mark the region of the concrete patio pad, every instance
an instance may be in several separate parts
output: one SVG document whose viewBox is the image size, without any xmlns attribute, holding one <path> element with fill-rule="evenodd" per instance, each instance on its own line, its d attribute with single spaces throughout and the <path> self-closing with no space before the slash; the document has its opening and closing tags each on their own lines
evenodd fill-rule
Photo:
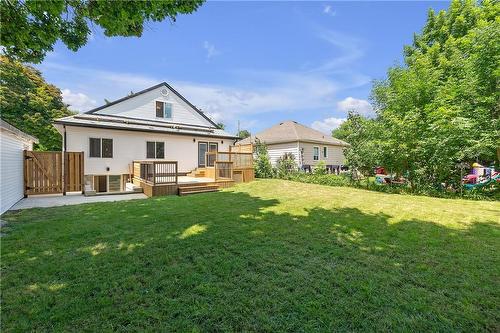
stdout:
<svg viewBox="0 0 500 333">
<path fill-rule="evenodd" d="M 137 199 L 144 199 L 148 197 L 142 193 L 122 194 L 92 196 L 87 197 L 79 193 L 69 193 L 65 196 L 60 194 L 52 195 L 42 195 L 32 196 L 22 199 L 9 209 L 12 210 L 16 210 L 43 207 L 51 207 L 69 205 L 74 205 L 88 203 L 118 201 Z"/>
</svg>

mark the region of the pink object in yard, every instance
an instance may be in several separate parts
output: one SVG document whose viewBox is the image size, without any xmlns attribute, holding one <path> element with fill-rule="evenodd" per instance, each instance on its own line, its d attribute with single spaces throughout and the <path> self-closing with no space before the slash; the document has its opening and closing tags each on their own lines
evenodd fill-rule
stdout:
<svg viewBox="0 0 500 333">
<path fill-rule="evenodd" d="M 476 184 L 477 180 L 477 175 L 473 174 L 469 174 L 464 177 L 464 183 L 469 184 Z"/>
</svg>

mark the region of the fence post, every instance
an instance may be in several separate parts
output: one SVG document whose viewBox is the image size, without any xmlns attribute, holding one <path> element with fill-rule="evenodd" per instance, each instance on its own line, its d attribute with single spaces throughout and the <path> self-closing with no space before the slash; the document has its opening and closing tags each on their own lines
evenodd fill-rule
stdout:
<svg viewBox="0 0 500 333">
<path fill-rule="evenodd" d="M 85 186 L 84 181 L 84 151 L 80 152 L 80 156 L 81 162 L 80 166 L 81 178 L 81 189 L 82 194 L 84 194 L 84 190 Z"/>
<path fill-rule="evenodd" d="M 61 164 L 62 166 L 61 179 L 63 195 L 65 196 L 66 194 L 67 174 L 67 169 L 66 162 L 67 153 L 64 151 L 62 151 L 60 157 L 61 155 Z"/>
</svg>

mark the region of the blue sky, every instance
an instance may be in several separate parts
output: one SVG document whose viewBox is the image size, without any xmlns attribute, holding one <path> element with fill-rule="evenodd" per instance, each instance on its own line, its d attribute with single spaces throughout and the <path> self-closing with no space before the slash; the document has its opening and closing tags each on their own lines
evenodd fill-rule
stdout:
<svg viewBox="0 0 500 333">
<path fill-rule="evenodd" d="M 76 52 L 68 51 L 64 45 L 58 43 L 39 68 L 47 80 L 62 89 L 64 99 L 75 111 L 85 111 L 103 104 L 104 98 L 111 100 L 120 98 L 132 91 L 136 92 L 163 81 L 167 81 L 182 94 L 216 121 L 222 121 L 230 132 L 235 132 L 239 120 L 242 128 L 254 133 L 281 121 L 291 119 L 326 132 L 337 126 L 351 108 L 369 116 L 373 112 L 368 101 L 372 80 L 384 78 L 387 68 L 402 61 L 403 45 L 411 43 L 414 32 L 419 32 L 424 25 L 428 8 L 446 9 L 448 2 L 211 2 L 205 3 L 195 14 L 179 16 L 176 22 L 148 23 L 142 38 L 108 38 L 96 27 L 88 44 Z"/>
</svg>

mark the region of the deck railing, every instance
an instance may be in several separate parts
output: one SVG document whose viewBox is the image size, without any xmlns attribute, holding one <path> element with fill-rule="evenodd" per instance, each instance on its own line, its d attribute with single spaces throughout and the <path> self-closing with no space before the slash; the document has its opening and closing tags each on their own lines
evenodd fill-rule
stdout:
<svg viewBox="0 0 500 333">
<path fill-rule="evenodd" d="M 167 161 L 146 160 L 142 161 L 133 161 L 134 178 L 138 178 L 143 181 L 153 185 L 176 184 L 178 183 L 178 165 L 177 161 Z"/>
<path fill-rule="evenodd" d="M 206 155 L 206 167 L 214 167 L 217 162 L 233 162 L 233 169 L 253 168 L 253 153 L 228 152 L 207 152 Z"/>
<path fill-rule="evenodd" d="M 233 162 L 221 161 L 216 161 L 215 164 L 215 180 L 232 180 L 233 176 Z"/>
</svg>

